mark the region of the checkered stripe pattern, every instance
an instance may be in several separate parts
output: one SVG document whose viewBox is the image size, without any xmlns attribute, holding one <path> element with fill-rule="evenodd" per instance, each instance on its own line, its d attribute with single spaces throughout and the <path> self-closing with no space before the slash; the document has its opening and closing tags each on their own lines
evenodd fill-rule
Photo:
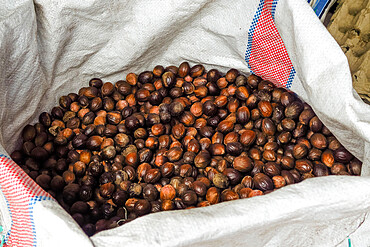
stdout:
<svg viewBox="0 0 370 247">
<path fill-rule="evenodd" d="M 252 73 L 260 76 L 264 79 L 272 81 L 275 85 L 290 88 L 296 72 L 288 55 L 287 51 L 276 27 L 274 23 L 274 16 L 276 7 L 278 0 L 260 0 L 260 2 L 248 33 L 248 41 L 245 59 Z"/>
<path fill-rule="evenodd" d="M 46 200 L 52 200 L 52 198 L 40 187 L 13 161 L 9 158 L 3 155 L 0 155 L 0 188 L 5 198 L 12 221 L 10 230 L 6 233 L 5 246 L 18 247 L 36 246 L 36 235 L 33 217 L 33 206 L 37 201 Z"/>
</svg>

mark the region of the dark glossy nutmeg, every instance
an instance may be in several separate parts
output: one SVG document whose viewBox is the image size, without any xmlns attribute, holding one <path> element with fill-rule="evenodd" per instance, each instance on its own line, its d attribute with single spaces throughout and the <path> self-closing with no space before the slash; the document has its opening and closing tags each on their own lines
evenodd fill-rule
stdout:
<svg viewBox="0 0 370 247">
<path fill-rule="evenodd" d="M 89 85 L 90 87 L 101 88 L 103 84 L 102 80 L 99 78 L 94 78 L 89 81 Z"/>
<path fill-rule="evenodd" d="M 288 171 L 286 170 L 282 170 L 281 172 L 281 176 L 284 178 L 286 185 L 293 184 L 295 183 L 293 175 Z"/>
<path fill-rule="evenodd" d="M 275 176 L 280 175 L 281 171 L 281 169 L 279 165 L 278 165 L 274 162 L 268 162 L 264 164 L 263 168 L 263 172 L 267 175 L 271 177 Z"/>
<path fill-rule="evenodd" d="M 303 174 L 304 173 L 308 173 L 312 172 L 313 166 L 311 162 L 309 160 L 305 159 L 299 159 L 301 160 L 296 160 L 295 165 L 295 169 L 299 171 L 299 172 Z"/>
<path fill-rule="evenodd" d="M 237 142 L 231 142 L 233 143 L 228 143 L 226 146 L 226 152 L 231 155 L 234 156 L 239 156 L 243 151 L 243 145 L 241 143 Z"/>
<path fill-rule="evenodd" d="M 269 118 L 264 118 L 262 121 L 261 125 L 261 129 L 263 132 L 264 133 L 269 136 L 274 136 L 276 131 L 276 127 L 273 121 Z"/>
<path fill-rule="evenodd" d="M 124 81 L 121 80 L 116 82 L 115 86 L 118 92 L 124 96 L 126 96 L 132 93 L 132 86 L 128 83 Z"/>
<path fill-rule="evenodd" d="M 312 109 L 306 109 L 304 110 L 303 110 L 299 117 L 299 122 L 305 125 L 308 125 L 310 121 L 314 116 L 315 118 L 315 114 Z"/>
<path fill-rule="evenodd" d="M 243 106 L 241 107 L 237 110 L 236 117 L 236 121 L 241 124 L 243 125 L 247 123 L 248 123 L 248 122 L 250 118 L 250 112 L 248 108 L 249 107 Z"/>
<path fill-rule="evenodd" d="M 151 209 L 151 205 L 149 201 L 145 199 L 141 199 L 137 201 L 134 206 L 134 212 L 139 216 L 141 216 L 150 213 Z"/>
<path fill-rule="evenodd" d="M 321 131 L 321 130 L 323 126 L 322 122 L 321 122 L 317 116 L 314 116 L 309 122 L 309 126 L 310 130 L 314 132 L 318 132 Z"/>
<path fill-rule="evenodd" d="M 185 192 L 181 197 L 182 200 L 185 205 L 190 206 L 194 205 L 196 204 L 198 199 L 197 195 L 194 191 L 190 190 L 189 190 Z"/>
<path fill-rule="evenodd" d="M 211 161 L 211 155 L 208 151 L 204 150 L 203 150 L 199 152 L 194 159 L 194 165 L 198 168 L 205 168 Z"/>
<path fill-rule="evenodd" d="M 123 190 L 118 190 L 114 192 L 112 196 L 112 200 L 114 204 L 115 204 L 119 207 L 124 206 L 129 196 L 127 192 Z"/>
<path fill-rule="evenodd" d="M 340 147 L 333 152 L 334 156 L 334 157 L 337 162 L 346 163 L 350 162 L 352 160 L 353 156 L 351 153 L 342 146 L 343 147 Z"/>
<path fill-rule="evenodd" d="M 212 116 L 216 115 L 218 110 L 216 105 L 213 101 L 209 100 L 207 101 L 203 104 L 202 109 L 203 113 L 208 116 Z"/>
<path fill-rule="evenodd" d="M 189 72 L 189 75 L 194 78 L 203 75 L 205 69 L 203 65 L 197 64 L 199 65 L 196 65 L 192 67 L 191 68 Z"/>
<path fill-rule="evenodd" d="M 146 83 L 150 83 L 152 81 L 153 77 L 153 73 L 150 71 L 145 71 L 141 73 L 140 73 L 137 79 L 140 82 L 144 84 Z"/>
<path fill-rule="evenodd" d="M 237 98 L 243 101 L 247 100 L 250 94 L 250 90 L 249 86 L 245 85 L 247 86 L 239 86 L 236 91 L 235 94 Z"/>
<path fill-rule="evenodd" d="M 182 63 L 181 63 L 178 69 L 178 75 L 183 78 L 184 77 L 185 77 L 189 74 L 190 70 L 190 67 L 188 62 L 184 62 Z"/>
<path fill-rule="evenodd" d="M 148 170 L 144 178 L 145 183 L 151 183 L 153 184 L 160 180 L 161 174 L 159 169 L 151 169 L 149 170 Z"/>
<path fill-rule="evenodd" d="M 270 177 L 262 173 L 256 173 L 253 178 L 253 182 L 256 188 L 263 191 L 270 190 L 274 189 L 274 185 L 273 182 Z"/>
<path fill-rule="evenodd" d="M 176 82 L 176 79 L 175 74 L 169 71 L 168 71 L 166 72 L 162 75 L 162 77 L 163 85 L 167 88 L 171 88 L 175 86 Z"/>
<path fill-rule="evenodd" d="M 296 145 L 295 145 L 293 149 L 293 154 L 294 158 L 299 159 L 304 158 L 308 153 L 308 149 L 306 145 L 300 143 Z"/>
<path fill-rule="evenodd" d="M 280 160 L 280 165 L 281 165 L 283 169 L 288 169 L 286 170 L 293 169 L 295 165 L 295 161 L 293 157 L 285 156 L 283 156 Z"/>
<path fill-rule="evenodd" d="M 62 108 L 67 109 L 69 109 L 72 102 L 71 98 L 67 96 L 61 96 L 59 100 L 59 104 Z"/>
<path fill-rule="evenodd" d="M 235 185 L 240 183 L 243 177 L 242 177 L 241 173 L 237 170 L 233 168 L 226 168 L 223 172 L 223 174 L 227 177 L 230 182 L 231 185 Z"/>
<path fill-rule="evenodd" d="M 135 131 L 140 125 L 139 120 L 134 116 L 130 116 L 125 119 L 125 125 L 127 129 L 131 131 Z"/>
<path fill-rule="evenodd" d="M 208 71 L 207 76 L 207 81 L 213 82 L 213 83 L 217 82 L 217 81 L 221 76 L 220 72 L 216 69 L 210 69 L 212 70 Z"/>
</svg>

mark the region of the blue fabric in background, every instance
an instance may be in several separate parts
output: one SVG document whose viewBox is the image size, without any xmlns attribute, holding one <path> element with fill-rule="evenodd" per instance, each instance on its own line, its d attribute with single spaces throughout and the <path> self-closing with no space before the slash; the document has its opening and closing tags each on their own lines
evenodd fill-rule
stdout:
<svg viewBox="0 0 370 247">
<path fill-rule="evenodd" d="M 326 9 L 330 4 L 333 1 L 329 0 L 307 0 L 307 1 L 312 7 L 314 11 L 319 18 L 321 18 L 324 13 Z"/>
</svg>

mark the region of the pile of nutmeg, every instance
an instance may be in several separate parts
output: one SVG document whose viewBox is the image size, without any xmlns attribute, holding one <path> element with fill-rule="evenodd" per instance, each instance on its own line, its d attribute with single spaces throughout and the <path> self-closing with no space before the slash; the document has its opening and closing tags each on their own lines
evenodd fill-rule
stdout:
<svg viewBox="0 0 370 247">
<path fill-rule="evenodd" d="M 151 71 L 146 71 L 139 74 L 129 73 L 126 78 L 113 84 L 96 78 L 90 80 L 89 87 L 80 88 L 79 92 L 60 97 L 59 106 L 54 107 L 50 113 L 44 112 L 40 115 L 38 123 L 26 126 L 22 131 L 23 146 L 11 154 L 11 158 L 46 191 L 51 194 L 76 221 L 88 235 L 126 223 L 140 216 L 160 211 L 209 206 L 216 203 L 266 194 L 284 186 L 317 176 L 338 175 L 360 175 L 362 163 L 348 152 L 322 123 L 310 107 L 290 92 L 254 75 L 245 76 L 235 69 L 231 69 L 224 75 L 214 68 L 206 72 L 203 65 L 190 66 L 186 61 L 179 66 L 157 66 Z"/>
</svg>

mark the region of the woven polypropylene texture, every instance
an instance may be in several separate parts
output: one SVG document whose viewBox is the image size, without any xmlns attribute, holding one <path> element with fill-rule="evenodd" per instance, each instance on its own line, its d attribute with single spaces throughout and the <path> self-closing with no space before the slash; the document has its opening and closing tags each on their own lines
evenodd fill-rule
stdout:
<svg viewBox="0 0 370 247">
<path fill-rule="evenodd" d="M 252 72 L 262 77 L 275 83 L 276 85 L 290 88 L 296 72 L 289 57 L 283 42 L 273 20 L 275 12 L 276 5 L 278 1 L 274 0 L 261 0 L 248 33 L 248 42 L 245 59 Z"/>
<path fill-rule="evenodd" d="M 9 158 L 3 155 L 0 155 L 0 188 L 6 200 L 8 209 L 11 217 L 11 225 L 6 234 L 5 242 L 7 246 L 20 246 L 25 247 L 37 245 L 36 236 L 33 219 L 33 206 L 37 201 L 46 200 L 50 200 L 52 199 L 48 193 L 47 193 L 39 186 L 16 164 Z"/>
</svg>

